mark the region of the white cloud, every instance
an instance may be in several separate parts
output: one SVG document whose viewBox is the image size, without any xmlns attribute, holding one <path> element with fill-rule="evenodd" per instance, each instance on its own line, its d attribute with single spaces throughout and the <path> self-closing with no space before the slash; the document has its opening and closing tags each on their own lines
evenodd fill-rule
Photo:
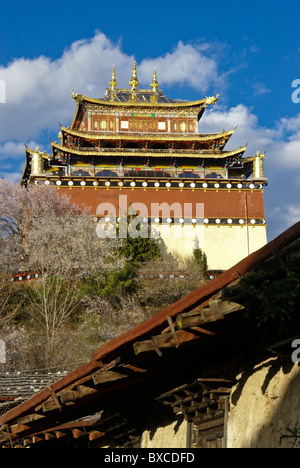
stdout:
<svg viewBox="0 0 300 468">
<path fill-rule="evenodd" d="M 235 149 L 248 143 L 247 149 L 245 154 L 249 156 L 255 154 L 258 150 L 262 152 L 269 149 L 272 145 L 277 131 L 259 125 L 257 116 L 251 112 L 251 110 L 242 104 L 229 108 L 222 106 L 220 97 L 220 102 L 213 108 L 205 113 L 199 123 L 199 132 L 204 133 L 213 133 L 222 130 L 228 130 L 237 127 L 233 135 L 230 139 L 225 148 L 229 150 Z"/>
<path fill-rule="evenodd" d="M 282 169 L 289 168 L 290 170 L 295 169 L 300 169 L 300 134 L 296 139 L 285 141 L 278 142 L 274 147 L 273 156 L 274 161 L 278 167 L 281 167 Z"/>
<path fill-rule="evenodd" d="M 287 118 L 282 118 L 277 125 L 276 128 L 277 133 L 276 134 L 277 138 L 275 139 L 273 151 L 273 157 L 275 164 L 283 170 L 287 168 L 292 169 L 300 169 L 300 114 L 299 114 L 289 119 Z"/>
<path fill-rule="evenodd" d="M 7 141 L 2 144 L 0 144 L 0 161 L 8 158 L 13 159 L 18 159 L 25 154 L 25 144 L 20 142 L 12 141 Z M 37 145 L 41 151 L 45 151 L 43 145 L 40 145 L 36 142 L 32 140 L 26 143 L 29 148 L 36 148 Z"/>
<path fill-rule="evenodd" d="M 8 178 L 14 182 L 19 183 L 21 179 L 24 168 L 25 162 L 25 147 L 24 143 L 17 142 L 13 141 L 7 141 L 0 145 L 0 178 Z M 27 146 L 31 148 L 36 148 L 36 146 L 39 146 L 40 150 L 44 151 L 43 145 L 39 145 L 34 141 L 27 142 Z"/>
<path fill-rule="evenodd" d="M 2 160 L 8 158 L 19 158 L 21 154 L 22 155 L 24 154 L 25 148 L 24 144 L 18 142 L 8 141 L 1 145 L 0 146 L 0 160 Z"/>
<path fill-rule="evenodd" d="M 7 179 L 8 179 L 17 184 L 19 184 L 22 176 L 22 171 L 18 172 L 12 172 L 11 169 L 8 173 L 6 172 L 1 170 L 0 173 L 0 178 Z"/>
<path fill-rule="evenodd" d="M 105 87 L 108 83 L 113 63 L 117 63 L 121 70 L 128 68 L 129 60 L 127 56 L 121 52 L 119 46 L 110 42 L 103 33 L 97 33 L 92 39 L 74 42 L 69 49 L 65 50 L 61 58 L 54 60 L 42 56 L 32 60 L 22 58 L 16 59 L 6 67 L 0 67 L 0 77 L 6 82 L 6 103 L 0 106 L 0 140 L 15 139 L 25 139 L 37 137 L 42 129 L 55 128 L 59 119 L 67 125 L 74 114 L 76 106 L 71 96 L 72 88 L 77 92 L 85 94 L 88 89 L 93 89 L 95 96 L 102 96 Z"/>
<path fill-rule="evenodd" d="M 287 226 L 292 225 L 299 221 L 300 219 L 300 206 L 295 204 L 289 204 L 285 205 L 285 211 L 282 213 L 280 213 L 280 207 L 275 207 L 272 214 L 277 218 L 281 215 L 283 219 L 283 220 Z"/>
<path fill-rule="evenodd" d="M 153 68 L 156 67 L 158 75 L 158 82 L 162 85 L 184 84 L 202 92 L 205 92 L 213 86 L 223 84 L 225 78 L 220 73 L 218 69 L 218 61 L 214 54 L 214 44 L 203 44 L 199 45 L 185 44 L 179 40 L 176 48 L 172 52 L 168 53 L 161 57 L 143 60 L 139 67 L 139 73 L 144 82 L 151 81 Z"/>
<path fill-rule="evenodd" d="M 60 58 L 55 60 L 42 56 L 32 59 L 18 58 L 5 67 L 0 67 L 0 78 L 6 83 L 6 104 L 1 104 L 0 111 L 0 141 L 36 138 L 42 130 L 50 128 L 58 128 L 58 121 L 66 125 L 71 122 L 77 105 L 70 96 L 73 89 L 77 92 L 95 97 L 103 97 L 111 75 L 112 65 L 115 64 L 117 79 L 119 87 L 128 87 L 131 76 L 134 58 L 127 55 L 122 51 L 119 44 L 112 43 L 103 33 L 97 31 L 93 38 L 74 42 L 69 48 L 65 50 Z M 184 83 L 198 90 L 206 91 L 209 85 L 221 81 L 218 71 L 217 59 L 208 56 L 214 48 L 208 44 L 196 45 L 179 43 L 176 48 L 165 56 L 154 59 L 145 59 L 138 66 L 138 73 L 139 81 L 148 87 L 152 80 L 153 66 L 159 71 L 159 80 L 161 84 L 169 84 Z"/>
<path fill-rule="evenodd" d="M 253 92 L 254 90 L 254 95 L 260 95 L 264 94 L 271 93 L 271 90 L 267 88 L 265 84 L 261 82 L 257 82 L 252 85 Z"/>
</svg>

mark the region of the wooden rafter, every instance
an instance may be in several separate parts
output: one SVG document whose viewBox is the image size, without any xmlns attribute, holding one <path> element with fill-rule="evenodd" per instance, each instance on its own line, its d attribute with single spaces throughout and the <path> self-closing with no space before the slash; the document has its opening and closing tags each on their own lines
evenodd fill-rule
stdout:
<svg viewBox="0 0 300 468">
<path fill-rule="evenodd" d="M 215 333 L 200 327 L 198 325 L 214 322 L 223 319 L 226 315 L 245 309 L 242 305 L 228 301 L 224 301 L 218 297 L 210 301 L 208 306 L 204 308 L 200 307 L 185 313 L 179 314 L 176 319 L 176 323 L 174 325 L 171 317 L 167 315 L 167 319 L 169 327 L 166 329 L 159 335 L 154 336 L 150 339 L 143 341 L 134 343 L 133 347 L 136 355 L 146 352 L 155 351 L 161 356 L 162 354 L 161 350 L 174 347 L 178 348 L 180 344 L 186 343 L 195 340 L 199 340 L 200 335 L 211 335 Z"/>
</svg>

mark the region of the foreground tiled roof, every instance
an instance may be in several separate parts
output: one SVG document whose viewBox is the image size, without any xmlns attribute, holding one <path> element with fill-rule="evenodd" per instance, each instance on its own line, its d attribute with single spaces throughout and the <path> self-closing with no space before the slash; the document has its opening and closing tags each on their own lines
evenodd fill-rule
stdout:
<svg viewBox="0 0 300 468">
<path fill-rule="evenodd" d="M 39 392 L 44 389 L 50 384 L 54 382 L 65 374 L 61 372 L 45 374 L 34 373 L 32 374 L 28 373 L 16 372 L 8 372 L 4 373 L 0 373 L 0 401 L 3 401 L 9 398 L 13 397 L 15 398 L 27 396 L 31 396 Z"/>
</svg>

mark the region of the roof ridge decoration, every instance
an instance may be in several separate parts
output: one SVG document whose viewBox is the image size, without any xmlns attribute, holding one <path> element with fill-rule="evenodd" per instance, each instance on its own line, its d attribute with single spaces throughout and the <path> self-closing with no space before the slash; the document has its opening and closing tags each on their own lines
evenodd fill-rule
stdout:
<svg viewBox="0 0 300 468">
<path fill-rule="evenodd" d="M 117 84 L 118 84 L 116 80 L 115 70 L 115 66 L 114 64 L 112 70 L 111 81 L 109 83 L 110 86 L 112 91 L 114 91 L 117 86 Z"/>
<path fill-rule="evenodd" d="M 153 77 L 152 82 L 150 86 L 151 86 L 152 90 L 151 102 L 155 104 L 157 102 L 158 98 L 158 93 L 157 89 L 159 86 L 158 82 L 157 81 L 156 67 L 154 67 Z"/>
<path fill-rule="evenodd" d="M 134 64 L 132 72 L 132 77 L 129 83 L 129 84 L 131 88 L 131 92 L 134 92 L 135 90 L 139 85 L 140 84 L 137 77 L 136 61 L 134 61 Z"/>
<path fill-rule="evenodd" d="M 218 101 L 219 95 L 218 93 L 217 95 L 194 101 L 182 101 L 170 100 L 162 102 L 157 102 L 156 106 L 163 107 L 182 108 L 193 107 L 197 107 L 200 105 L 208 106 L 206 105 L 214 105 Z M 92 104 L 98 104 L 107 106 L 112 105 L 122 106 L 130 104 L 130 101 L 116 102 L 111 102 L 104 98 L 100 99 L 94 98 L 89 97 L 82 94 L 77 94 L 72 90 L 72 95 L 73 99 L 79 103 L 85 101 Z M 145 107 L 149 106 L 149 102 L 137 102 L 133 105 Z M 129 90 L 123 89 L 118 89 L 121 91 L 127 91 Z M 148 90 L 140 90 L 143 91 L 150 91 Z"/>
<path fill-rule="evenodd" d="M 130 89 L 117 88 L 118 83 L 117 83 L 115 71 L 115 65 L 113 65 L 111 79 L 109 83 L 110 87 L 106 89 L 105 96 L 104 98 L 91 98 L 82 94 L 77 94 L 72 89 L 72 98 L 79 104 L 85 102 L 91 104 L 119 106 L 128 106 L 132 105 L 142 107 L 147 107 L 151 106 L 183 108 L 190 107 L 197 107 L 201 106 L 204 108 L 210 105 L 214 105 L 218 100 L 220 94 L 195 101 L 181 101 L 169 99 L 165 96 L 162 90 L 158 90 L 159 86 L 157 79 L 156 66 L 154 69 L 152 81 L 150 85 L 151 89 L 137 89 L 140 84 L 137 75 L 137 70 L 136 61 L 134 61 L 131 80 L 129 81 Z"/>
<path fill-rule="evenodd" d="M 154 67 L 152 83 L 151 82 L 151 87 L 154 93 L 157 93 L 157 89 L 159 86 L 158 82 L 157 81 L 156 67 Z"/>
</svg>

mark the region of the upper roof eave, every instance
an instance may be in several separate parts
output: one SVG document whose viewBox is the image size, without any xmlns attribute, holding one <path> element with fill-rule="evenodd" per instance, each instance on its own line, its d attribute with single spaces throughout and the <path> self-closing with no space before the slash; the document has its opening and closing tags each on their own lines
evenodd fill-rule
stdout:
<svg viewBox="0 0 300 468">
<path fill-rule="evenodd" d="M 95 151 L 94 150 L 90 151 L 82 150 L 75 148 L 70 148 L 60 144 L 52 142 L 52 147 L 63 151 L 67 153 L 74 154 L 82 156 L 122 156 L 136 156 L 138 157 L 147 155 L 150 157 L 182 157 L 209 159 L 225 159 L 229 157 L 233 157 L 238 155 L 242 155 L 245 151 L 247 147 L 247 145 L 244 146 L 232 151 L 208 152 L 197 152 L 193 153 L 187 150 L 181 150 L 181 152 L 175 150 L 171 152 L 160 150 L 147 150 L 146 152 L 135 150 L 136 151 L 117 150 L 113 150 L 109 148 L 104 151 L 99 150 Z"/>
<path fill-rule="evenodd" d="M 127 139 L 144 140 L 148 138 L 150 139 L 165 140 L 187 141 L 191 140 L 204 141 L 217 139 L 222 138 L 230 138 L 236 129 L 237 127 L 230 130 L 216 133 L 208 134 L 193 133 L 187 134 L 174 133 L 170 134 L 164 133 L 149 133 L 115 132 L 85 132 L 78 130 L 61 126 L 62 132 L 72 135 L 97 140 L 103 139 L 107 140 L 114 139 Z"/>
<path fill-rule="evenodd" d="M 88 97 L 81 94 L 77 94 L 73 93 L 72 96 L 74 100 L 78 103 L 82 103 L 84 102 L 94 104 L 102 105 L 108 107 L 141 107 L 145 108 L 149 107 L 174 108 L 179 108 L 196 107 L 212 105 L 216 103 L 218 99 L 219 95 L 212 97 L 207 97 L 203 99 L 195 101 L 181 101 L 159 102 L 141 102 L 131 101 L 125 102 L 115 101 L 104 99 L 97 99 Z"/>
</svg>

